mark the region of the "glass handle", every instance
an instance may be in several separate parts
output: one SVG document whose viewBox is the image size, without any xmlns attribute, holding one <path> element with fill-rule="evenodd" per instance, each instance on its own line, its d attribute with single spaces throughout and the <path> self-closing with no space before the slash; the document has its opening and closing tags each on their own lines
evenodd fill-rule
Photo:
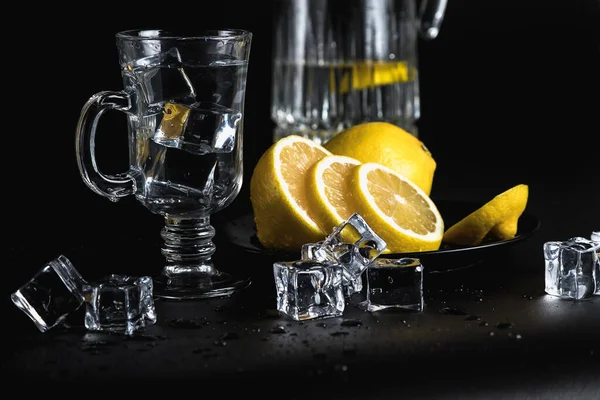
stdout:
<svg viewBox="0 0 600 400">
<path fill-rule="evenodd" d="M 419 8 L 420 33 L 422 37 L 428 40 L 436 38 L 439 32 L 445 13 L 447 5 L 447 0 L 421 0 Z"/>
<path fill-rule="evenodd" d="M 126 111 L 130 109 L 130 96 L 124 92 L 104 91 L 96 94 L 89 99 L 82 108 L 76 130 L 76 157 L 80 173 L 86 185 L 95 192 L 115 202 L 120 198 L 133 194 L 135 189 L 133 179 L 126 173 L 115 175 L 105 175 L 99 169 L 96 161 L 95 146 L 96 131 L 99 119 L 105 111 L 110 110 Z"/>
</svg>

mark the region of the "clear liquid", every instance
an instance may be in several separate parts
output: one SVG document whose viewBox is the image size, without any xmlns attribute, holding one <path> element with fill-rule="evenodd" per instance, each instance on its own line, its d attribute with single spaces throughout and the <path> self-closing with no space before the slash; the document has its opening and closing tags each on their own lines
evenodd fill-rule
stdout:
<svg viewBox="0 0 600 400">
<path fill-rule="evenodd" d="M 243 120 L 238 123 L 233 147 L 225 152 L 192 152 L 159 144 L 153 140 L 163 121 L 167 105 L 176 102 L 187 105 L 193 112 L 196 102 L 211 102 L 242 113 L 248 63 L 223 61 L 206 65 L 178 65 L 161 68 L 148 79 L 141 79 L 139 71 L 131 74 L 124 73 L 126 86 L 133 86 L 138 96 L 137 102 L 138 112 L 129 118 L 131 140 L 135 143 L 130 153 L 131 171 L 136 183 L 136 198 L 152 212 L 166 216 L 187 218 L 207 216 L 227 206 L 240 191 L 242 183 L 242 138 Z M 187 83 L 182 83 L 181 76 L 186 78 L 193 90 L 188 90 Z M 211 136 L 212 132 L 203 132 L 202 136 Z M 150 98 L 143 93 L 152 93 Z"/>
<path fill-rule="evenodd" d="M 321 131 L 336 132 L 362 122 L 375 121 L 385 121 L 396 124 L 410 131 L 414 129 L 414 124 L 420 115 L 417 69 L 406 62 L 382 63 L 367 63 L 347 65 L 305 65 L 286 62 L 276 62 L 274 66 L 273 97 L 271 116 L 277 126 L 299 132 L 310 131 Z"/>
</svg>

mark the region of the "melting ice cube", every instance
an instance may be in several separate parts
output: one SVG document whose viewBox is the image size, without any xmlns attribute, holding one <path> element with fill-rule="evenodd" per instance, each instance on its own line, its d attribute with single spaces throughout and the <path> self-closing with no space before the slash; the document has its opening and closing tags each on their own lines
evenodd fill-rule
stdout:
<svg viewBox="0 0 600 400">
<path fill-rule="evenodd" d="M 575 237 L 565 241 L 552 241 L 544 243 L 543 248 L 545 263 L 545 290 L 548 294 L 567 299 L 581 300 L 595 294 L 600 294 L 600 265 L 598 253 L 600 252 L 600 243 L 581 237 Z"/>
<path fill-rule="evenodd" d="M 424 306 L 423 293 L 423 267 L 419 259 L 413 258 L 401 258 L 397 259 L 379 258 L 367 269 L 367 310 L 372 311 L 377 311 L 389 308 L 401 308 L 418 311 L 422 311 Z"/>
<path fill-rule="evenodd" d="M 332 317 L 342 315 L 345 307 L 345 303 L 342 288 L 342 267 L 338 264 L 327 262 L 320 262 L 312 260 L 291 261 L 277 262 L 273 264 L 273 268 L 277 298 L 277 309 L 295 320 L 304 320 L 316 318 Z"/>
<path fill-rule="evenodd" d="M 32 320 L 40 331 L 44 332 L 62 323 L 69 314 L 76 310 L 82 305 L 84 300 L 83 287 L 86 283 L 82 277 L 67 257 L 61 255 L 40 269 L 31 279 L 11 295 L 11 301 Z"/>
<path fill-rule="evenodd" d="M 346 296 L 362 291 L 362 274 L 368 267 L 386 248 L 386 242 L 376 234 L 359 214 L 354 213 L 343 223 L 337 227 L 321 242 L 304 245 L 301 251 L 301 258 L 333 262 L 341 264 L 343 268 L 343 282 Z"/>
<path fill-rule="evenodd" d="M 133 277 L 115 274 L 83 287 L 86 299 L 85 327 L 90 330 L 97 331 L 117 332 L 131 335 L 156 322 L 156 316 L 153 298 L 153 283 L 151 277 Z"/>
</svg>

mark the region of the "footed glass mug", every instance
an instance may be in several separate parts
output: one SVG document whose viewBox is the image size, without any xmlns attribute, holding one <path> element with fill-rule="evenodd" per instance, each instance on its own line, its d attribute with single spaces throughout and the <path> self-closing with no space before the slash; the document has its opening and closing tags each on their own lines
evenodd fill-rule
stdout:
<svg viewBox="0 0 600 400">
<path fill-rule="evenodd" d="M 229 295 L 250 285 L 249 279 L 238 279 L 215 268 L 211 257 L 216 249 L 212 240 L 216 231 L 210 223 L 210 215 L 228 206 L 240 192 L 243 176 L 242 135 L 246 80 L 252 33 L 244 30 L 218 30 L 204 31 L 192 36 L 157 30 L 131 30 L 115 34 L 124 86 L 122 91 L 103 91 L 92 96 L 82 108 L 76 131 L 76 153 L 79 170 L 86 185 L 95 192 L 114 201 L 131 194 L 150 211 L 166 218 L 161 234 L 164 241 L 162 252 L 166 260 L 161 272 L 155 279 L 155 294 L 159 297 L 177 299 L 205 298 Z M 130 170 L 117 175 L 106 175 L 97 166 L 94 144 L 98 120 L 107 109 L 125 112 L 128 122 Z"/>
</svg>

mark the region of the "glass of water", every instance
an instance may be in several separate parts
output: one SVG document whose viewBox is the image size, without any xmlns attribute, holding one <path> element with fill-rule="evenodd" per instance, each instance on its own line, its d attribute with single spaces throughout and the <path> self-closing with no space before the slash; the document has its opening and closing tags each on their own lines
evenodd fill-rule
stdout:
<svg viewBox="0 0 600 400">
<path fill-rule="evenodd" d="M 117 33 L 116 40 L 124 89 L 119 91 L 103 91 L 92 96 L 82 108 L 76 131 L 76 156 L 82 179 L 94 192 L 113 201 L 132 195 L 152 213 L 164 216 L 165 225 L 161 234 L 164 241 L 162 252 L 166 260 L 160 275 L 154 278 L 154 294 L 159 297 L 178 299 L 203 298 L 228 295 L 249 285 L 249 279 L 237 279 L 215 267 L 211 258 L 216 249 L 212 240 L 216 232 L 210 221 L 210 216 L 231 204 L 241 189 L 243 174 L 242 136 L 246 80 L 252 33 L 244 30 L 219 30 L 203 31 L 191 36 L 160 30 L 132 30 Z M 109 175 L 99 171 L 94 145 L 98 120 L 106 110 L 117 110 L 126 114 L 128 122 L 129 169 L 121 174 Z"/>
<path fill-rule="evenodd" d="M 323 143 L 340 131 L 360 123 L 375 121 L 391 122 L 418 137 L 416 123 L 420 116 L 420 104 L 417 47 L 417 38 L 432 39 L 438 35 L 448 0 L 277 0 L 275 4 L 273 44 L 273 69 L 271 117 L 276 126 L 273 141 L 292 134 L 300 135 Z"/>
</svg>

